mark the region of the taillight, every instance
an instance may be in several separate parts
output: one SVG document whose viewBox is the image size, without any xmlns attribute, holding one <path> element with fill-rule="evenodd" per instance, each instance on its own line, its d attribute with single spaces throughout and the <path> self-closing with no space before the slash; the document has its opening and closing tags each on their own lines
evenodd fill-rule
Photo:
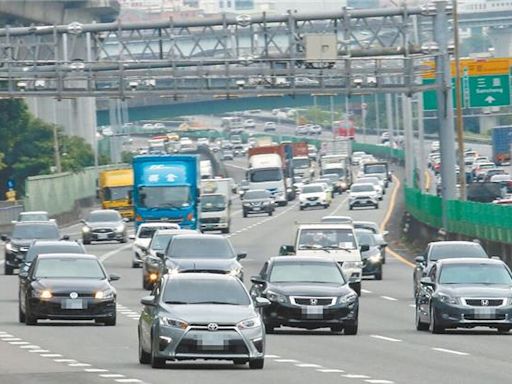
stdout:
<svg viewBox="0 0 512 384">
<path fill-rule="evenodd" d="M 139 215 L 138 215 L 135 217 L 135 221 L 139 222 L 143 221 L 142 217 Z"/>
<path fill-rule="evenodd" d="M 187 215 L 186 219 L 189 221 L 192 221 L 194 217 L 193 213 L 191 212 Z"/>
</svg>

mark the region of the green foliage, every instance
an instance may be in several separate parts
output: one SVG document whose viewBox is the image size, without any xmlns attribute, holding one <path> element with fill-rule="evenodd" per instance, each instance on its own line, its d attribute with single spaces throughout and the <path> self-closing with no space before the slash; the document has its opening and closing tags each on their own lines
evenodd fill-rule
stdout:
<svg viewBox="0 0 512 384">
<path fill-rule="evenodd" d="M 133 156 L 134 158 L 135 154 L 129 151 L 123 151 L 121 155 L 122 159 L 122 163 L 132 164 Z"/>
<path fill-rule="evenodd" d="M 79 172 L 85 167 L 94 165 L 94 153 L 92 147 L 83 138 L 74 136 L 60 136 L 59 139 L 61 158 L 62 171 Z"/>
</svg>

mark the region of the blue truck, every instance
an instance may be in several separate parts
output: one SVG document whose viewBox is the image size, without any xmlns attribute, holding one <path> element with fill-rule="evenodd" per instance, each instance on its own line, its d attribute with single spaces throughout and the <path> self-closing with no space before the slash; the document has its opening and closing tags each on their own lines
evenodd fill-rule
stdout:
<svg viewBox="0 0 512 384">
<path fill-rule="evenodd" d="M 506 126 L 498 126 L 493 128 L 492 131 L 491 141 L 492 143 L 492 154 L 493 158 L 491 160 L 495 162 L 496 164 L 501 165 L 502 163 L 510 161 L 511 148 L 512 140 L 512 125 L 508 125 Z"/>
<path fill-rule="evenodd" d="M 182 228 L 197 229 L 199 225 L 199 211 L 198 206 L 200 191 L 200 177 L 199 156 L 195 155 L 146 155 L 133 157 L 134 185 L 132 197 L 134 209 L 135 224 L 137 227 L 142 223 L 156 221 L 161 221 L 177 223 Z"/>
</svg>

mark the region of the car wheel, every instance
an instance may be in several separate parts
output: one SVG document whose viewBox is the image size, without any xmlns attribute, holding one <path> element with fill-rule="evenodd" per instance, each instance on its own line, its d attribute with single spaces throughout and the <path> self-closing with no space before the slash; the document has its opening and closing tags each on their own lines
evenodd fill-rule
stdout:
<svg viewBox="0 0 512 384">
<path fill-rule="evenodd" d="M 356 335 L 358 331 L 358 321 L 356 320 L 357 321 L 353 321 L 345 323 L 343 327 L 345 336 L 346 335 Z"/>
<path fill-rule="evenodd" d="M 249 368 L 252 369 L 263 369 L 264 365 L 264 358 L 260 358 L 256 359 L 253 359 L 249 360 Z"/>
<path fill-rule="evenodd" d="M 304 210 L 304 208 L 305 207 L 301 206 L 299 207 L 300 211 Z"/>
<path fill-rule="evenodd" d="M 243 213 L 243 217 L 245 218 L 249 215 L 248 214 L 244 209 Z"/>
<path fill-rule="evenodd" d="M 25 324 L 29 326 L 36 325 L 37 325 L 37 317 L 33 316 L 30 312 L 30 309 L 28 305 L 26 305 L 25 318 Z"/>
<path fill-rule="evenodd" d="M 361 282 L 359 282 L 357 283 L 351 284 L 350 287 L 356 292 L 358 296 L 361 296 Z"/>
<path fill-rule="evenodd" d="M 497 329 L 498 333 L 502 334 L 507 333 L 511 330 L 511 328 L 507 326 L 499 326 Z"/>
<path fill-rule="evenodd" d="M 418 309 L 418 304 L 416 304 L 416 316 L 415 314 L 416 320 L 416 329 L 419 331 L 426 331 L 429 329 L 429 325 L 426 323 L 424 323 L 421 321 L 419 308 Z"/>
<path fill-rule="evenodd" d="M 228 227 L 229 228 L 225 228 L 221 229 L 221 233 L 226 234 L 228 234 L 230 232 L 230 228 Z"/>
<path fill-rule="evenodd" d="M 103 322 L 105 326 L 115 326 L 116 324 L 116 316 L 114 313 L 114 315 L 104 320 Z"/>
<path fill-rule="evenodd" d="M 84 245 L 88 245 L 92 243 L 91 242 L 90 240 L 82 239 L 82 241 Z"/>
<path fill-rule="evenodd" d="M 272 325 L 265 323 L 265 333 L 268 334 L 274 334 L 275 332 L 275 327 Z"/>
<path fill-rule="evenodd" d="M 350 204 L 349 206 L 349 210 L 352 210 L 353 208 Z"/>
<path fill-rule="evenodd" d="M 332 333 L 341 333 L 343 330 L 343 325 L 334 325 L 336 326 L 331 326 L 330 328 Z"/>
<path fill-rule="evenodd" d="M 24 323 L 25 321 L 25 317 L 26 317 L 24 312 L 22 311 L 20 303 L 18 307 L 19 311 L 18 310 L 19 314 L 19 321 L 20 323 Z"/>
<path fill-rule="evenodd" d="M 144 364 L 149 364 L 151 361 L 151 354 L 145 351 L 144 351 L 141 340 L 140 339 L 140 330 L 139 332 L 138 351 L 139 363 Z"/>
<path fill-rule="evenodd" d="M 4 263 L 4 274 L 7 275 L 12 275 L 13 273 L 14 268 Z"/>
<path fill-rule="evenodd" d="M 329 204 L 324 204 L 323 207 L 324 209 L 328 209 L 329 208 Z"/>
<path fill-rule="evenodd" d="M 141 265 L 137 262 L 132 260 L 132 268 L 140 268 Z"/>
<path fill-rule="evenodd" d="M 166 361 L 164 358 L 160 358 L 156 356 L 155 355 L 155 351 L 153 347 L 153 343 L 152 341 L 151 361 L 150 361 L 152 368 L 160 369 L 165 367 L 166 363 Z"/>
<path fill-rule="evenodd" d="M 127 243 L 128 239 L 125 237 L 123 237 L 120 241 L 120 243 Z"/>
<path fill-rule="evenodd" d="M 268 216 L 273 216 L 273 210 L 271 210 L 268 212 Z"/>
<path fill-rule="evenodd" d="M 435 309 L 436 308 L 431 307 L 430 310 L 430 318 L 429 329 L 432 334 L 441 334 L 445 331 L 444 327 L 440 326 L 437 320 L 437 315 Z"/>
<path fill-rule="evenodd" d="M 379 205 L 377 202 L 375 205 L 375 209 L 379 209 Z"/>
<path fill-rule="evenodd" d="M 376 272 L 375 276 L 374 274 L 375 280 L 382 280 L 382 267 L 377 274 Z"/>
</svg>

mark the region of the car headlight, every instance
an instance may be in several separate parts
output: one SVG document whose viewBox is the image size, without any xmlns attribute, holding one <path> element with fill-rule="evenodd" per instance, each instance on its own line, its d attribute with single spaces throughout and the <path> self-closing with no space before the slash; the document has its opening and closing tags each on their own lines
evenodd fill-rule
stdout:
<svg viewBox="0 0 512 384">
<path fill-rule="evenodd" d="M 346 189 L 347 187 L 347 183 L 345 182 L 341 182 L 340 184 L 341 188 Z"/>
<path fill-rule="evenodd" d="M 340 304 L 344 304 L 346 305 L 354 303 L 357 299 L 358 295 L 354 292 L 352 292 L 344 296 L 339 297 L 338 299 L 338 303 Z"/>
<path fill-rule="evenodd" d="M 160 324 L 161 325 L 170 327 L 184 330 L 188 328 L 189 324 L 186 322 L 181 320 L 169 318 L 164 316 L 163 316 L 159 318 Z"/>
<path fill-rule="evenodd" d="M 115 228 L 115 232 L 118 232 L 119 233 L 124 231 L 125 227 L 122 223 L 121 225 L 120 225 Z"/>
<path fill-rule="evenodd" d="M 242 321 L 237 324 L 237 328 L 240 330 L 258 328 L 256 327 L 261 327 L 261 321 L 260 317 L 254 317 Z"/>
<path fill-rule="evenodd" d="M 242 268 L 240 267 L 235 267 L 229 271 L 228 275 L 236 277 L 240 277 L 242 274 Z"/>
<path fill-rule="evenodd" d="M 267 291 L 266 296 L 268 300 L 272 302 L 285 303 L 287 302 L 287 300 L 286 296 L 282 295 L 283 294 L 276 293 L 272 291 Z"/>
<path fill-rule="evenodd" d="M 87 226 L 83 226 L 82 228 L 82 232 L 85 233 L 86 233 L 90 232 L 90 228 Z"/>
<path fill-rule="evenodd" d="M 449 296 L 449 295 L 442 293 L 438 293 L 437 297 L 442 303 L 449 304 L 457 304 L 458 302 L 457 298 Z"/>
<path fill-rule="evenodd" d="M 99 291 L 98 290 L 95 294 L 95 299 L 103 300 L 106 299 L 111 299 L 114 297 L 114 293 L 112 290 L 108 289 L 107 290 Z"/>
<path fill-rule="evenodd" d="M 376 255 L 369 257 L 368 260 L 370 263 L 375 264 L 381 262 L 381 256 L 379 255 Z"/>
<path fill-rule="evenodd" d="M 33 292 L 33 296 L 42 299 L 51 299 L 53 296 L 50 290 L 46 289 L 42 289 L 44 290 L 34 290 Z"/>
<path fill-rule="evenodd" d="M 363 264 L 363 262 L 361 261 L 347 261 L 342 264 L 342 268 L 362 268 Z"/>
<path fill-rule="evenodd" d="M 6 243 L 5 245 L 5 249 L 9 252 L 15 251 L 18 249 L 10 243 Z"/>
<path fill-rule="evenodd" d="M 508 297 L 510 298 L 507 298 L 506 303 L 506 305 L 512 305 L 512 297 Z"/>
<path fill-rule="evenodd" d="M 245 207 L 249 207 L 252 205 L 249 203 L 244 203 L 243 206 Z"/>
</svg>

